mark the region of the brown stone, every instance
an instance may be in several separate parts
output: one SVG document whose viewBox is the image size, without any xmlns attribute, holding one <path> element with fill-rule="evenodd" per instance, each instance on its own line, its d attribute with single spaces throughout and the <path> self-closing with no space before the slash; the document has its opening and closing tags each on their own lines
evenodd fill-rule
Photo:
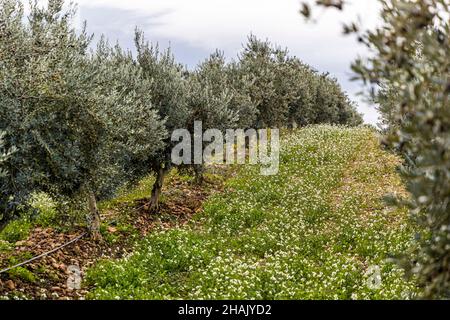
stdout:
<svg viewBox="0 0 450 320">
<path fill-rule="evenodd" d="M 112 233 L 116 233 L 117 232 L 117 228 L 113 227 L 109 226 L 111 227 L 108 227 L 108 232 Z"/>
<path fill-rule="evenodd" d="M 15 284 L 12 280 L 9 280 L 5 282 L 5 286 L 10 290 L 15 290 L 16 287 Z"/>
</svg>

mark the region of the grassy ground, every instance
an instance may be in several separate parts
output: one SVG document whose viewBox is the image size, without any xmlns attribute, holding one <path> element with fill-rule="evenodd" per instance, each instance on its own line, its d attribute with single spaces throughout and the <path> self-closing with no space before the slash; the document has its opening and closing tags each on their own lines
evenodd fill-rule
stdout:
<svg viewBox="0 0 450 320">
<path fill-rule="evenodd" d="M 404 279 L 403 274 L 388 258 L 405 251 L 412 241 L 413 229 L 409 226 L 406 211 L 386 208 L 381 199 L 385 193 L 404 193 L 401 183 L 395 171 L 398 159 L 380 149 L 375 133 L 368 129 L 348 129 L 324 126 L 303 129 L 283 139 L 279 175 L 269 177 L 259 176 L 259 168 L 249 166 L 243 168 L 238 176 L 228 181 L 226 192 L 211 197 L 188 224 L 174 228 L 152 231 L 145 239 L 138 242 L 133 254 L 119 260 L 100 262 L 88 272 L 86 282 L 92 289 L 87 297 L 95 299 L 347 299 L 373 299 L 410 298 L 416 290 L 414 283 Z"/>
<path fill-rule="evenodd" d="M 188 173 L 172 170 L 166 178 L 158 214 L 149 213 L 148 206 L 149 196 L 155 178 L 150 175 L 133 187 L 123 188 L 114 199 L 99 202 L 102 223 L 100 229 L 102 236 L 102 241 L 97 242 L 88 237 L 84 237 L 75 243 L 55 252 L 50 255 L 4 273 L 0 274 L 0 300 L 15 299 L 83 299 L 91 287 L 87 286 L 79 290 L 72 290 L 67 287 L 68 269 L 70 265 L 77 265 L 82 273 L 100 259 L 117 259 L 129 254 L 133 250 L 133 246 L 156 228 L 171 228 L 185 224 L 200 210 L 203 202 L 210 196 L 223 190 L 225 180 L 234 174 L 234 168 L 227 166 L 210 166 L 204 176 L 208 182 L 203 185 L 192 184 L 193 177 Z M 57 203 L 45 194 L 38 194 L 32 198 L 31 205 L 38 210 L 34 216 L 24 212 L 21 219 L 10 222 L 0 233 L 0 269 L 6 268 L 51 250 L 81 235 L 86 229 L 81 225 L 67 225 L 66 213 L 61 217 L 61 212 L 56 209 Z M 70 213 L 78 220 L 86 213 L 82 211 Z"/>
</svg>

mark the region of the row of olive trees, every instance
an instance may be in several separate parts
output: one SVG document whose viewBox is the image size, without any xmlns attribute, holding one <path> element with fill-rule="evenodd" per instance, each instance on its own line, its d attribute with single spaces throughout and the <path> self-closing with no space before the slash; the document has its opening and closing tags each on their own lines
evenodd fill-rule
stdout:
<svg viewBox="0 0 450 320">
<path fill-rule="evenodd" d="M 151 82 L 144 79 L 140 68 L 136 66 L 130 55 L 117 47 L 112 48 L 102 40 L 95 52 L 89 53 L 88 48 L 91 39 L 83 32 L 77 34 L 71 26 L 74 11 L 63 12 L 63 0 L 49 1 L 48 7 L 42 8 L 33 3 L 26 24 L 22 5 L 18 0 L 2 1 L 0 8 L 0 104 L 0 128 L 8 133 L 5 138 L 7 146 L 14 146 L 18 149 L 4 164 L 8 172 L 7 177 L 2 179 L 1 193 L 2 220 L 8 219 L 14 208 L 23 203 L 32 191 L 39 190 L 69 197 L 84 194 L 88 197 L 94 236 L 98 237 L 99 218 L 96 206 L 96 198 L 106 192 L 111 194 L 129 174 L 124 169 L 129 161 L 140 161 L 156 154 L 164 146 L 163 139 L 168 134 L 156 110 L 152 107 Z"/>
<path fill-rule="evenodd" d="M 261 41 L 251 35 L 237 62 L 233 63 L 230 69 L 231 76 L 239 80 L 237 84 L 250 99 L 257 111 L 253 114 L 254 126 L 259 127 L 271 126 L 280 127 L 295 125 L 303 125 L 321 123 L 336 123 L 354 125 L 358 125 L 362 123 L 361 115 L 357 113 L 354 105 L 342 90 L 337 81 L 325 74 L 320 74 L 315 71 L 295 57 L 289 56 L 288 51 L 279 48 L 266 41 Z"/>
<path fill-rule="evenodd" d="M 245 128 L 280 127 L 289 126 L 295 123 L 302 125 L 318 123 L 331 123 L 357 125 L 362 123 L 361 116 L 335 80 L 323 75 L 318 74 L 296 58 L 288 56 L 287 52 L 250 36 L 243 53 L 236 62 L 227 63 L 222 52 L 216 51 L 192 71 L 185 70 L 174 58 L 169 49 L 161 52 L 158 47 L 146 41 L 143 33 L 136 29 L 135 40 L 137 52 L 137 63 L 141 68 L 144 78 L 152 81 L 152 104 L 161 118 L 165 120 L 165 128 L 169 133 L 178 128 L 187 128 L 193 133 L 195 121 L 201 121 L 203 130 L 213 129 L 225 130 L 231 128 Z M 172 166 L 170 157 L 174 144 L 168 135 L 164 142 L 164 148 L 154 156 L 129 166 L 135 171 L 135 178 L 148 174 L 149 167 L 155 175 L 156 180 L 151 193 L 149 207 L 152 212 L 159 209 L 159 200 L 165 176 Z M 197 181 L 202 182 L 203 165 L 192 165 Z"/>
<path fill-rule="evenodd" d="M 353 65 L 353 69 L 364 83 L 369 84 L 371 95 L 378 104 L 383 122 L 386 126 L 386 143 L 405 157 L 401 172 L 410 193 L 410 199 L 395 202 L 399 205 L 409 207 L 412 216 L 421 228 L 420 236 L 410 255 L 403 259 L 405 268 L 418 277 L 423 288 L 423 296 L 437 298 L 450 298 L 450 100 L 450 0 L 382 0 L 381 5 L 381 25 L 373 30 L 360 31 L 358 25 L 352 24 L 346 27 L 345 32 L 357 32 L 359 41 L 368 47 L 373 54 L 367 61 L 358 60 Z M 344 1 L 321 1 L 322 5 L 341 8 Z M 309 16 L 310 8 L 304 4 L 303 14 Z"/>
<path fill-rule="evenodd" d="M 322 122 L 349 124 L 357 124 L 362 120 L 335 80 L 319 74 L 278 48 L 252 37 L 237 61 L 227 64 L 221 52 L 214 53 L 193 71 L 188 71 L 176 61 L 169 50 L 162 51 L 147 41 L 138 29 L 135 34 L 136 56 L 118 46 L 111 46 L 106 39 L 100 40 L 95 49 L 91 49 L 91 37 L 84 31 L 76 32 L 72 26 L 74 10 L 63 11 L 64 0 L 50 0 L 45 8 L 31 3 L 31 10 L 26 21 L 21 0 L 2 0 L 0 7 L 0 129 L 6 132 L 4 148 L 18 148 L 1 163 L 8 174 L 2 177 L 0 188 L 0 220 L 7 221 L 34 191 L 44 191 L 56 197 L 88 199 L 90 211 L 90 224 L 94 237 L 98 237 L 100 220 L 96 200 L 113 196 L 120 187 L 153 173 L 156 177 L 150 200 L 151 210 L 157 210 L 165 175 L 172 166 L 170 159 L 172 149 L 171 134 L 177 128 L 193 129 L 194 121 L 202 121 L 204 130 L 215 128 L 221 129 L 300 125 Z M 201 165 L 193 169 L 201 174 Z"/>
</svg>

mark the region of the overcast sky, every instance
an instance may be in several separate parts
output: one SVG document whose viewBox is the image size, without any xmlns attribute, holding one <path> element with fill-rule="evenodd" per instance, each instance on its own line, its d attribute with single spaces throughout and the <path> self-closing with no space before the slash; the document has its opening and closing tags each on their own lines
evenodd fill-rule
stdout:
<svg viewBox="0 0 450 320">
<path fill-rule="evenodd" d="M 349 0 L 349 7 L 342 13 L 332 10 L 320 10 L 316 13 L 320 18 L 318 24 L 307 24 L 299 14 L 300 0 L 125 0 L 75 0 L 78 4 L 79 14 L 78 23 L 87 19 L 88 31 L 98 36 L 103 33 L 113 42 L 118 41 L 123 46 L 131 49 L 133 45 L 133 34 L 135 26 L 141 27 L 150 41 L 159 43 L 161 47 L 171 46 L 177 59 L 189 67 L 193 67 L 217 48 L 223 51 L 228 58 L 234 58 L 241 49 L 250 33 L 289 49 L 290 53 L 298 57 L 319 71 L 328 71 L 339 80 L 343 88 L 359 105 L 359 111 L 363 113 L 366 122 L 375 124 L 378 116 L 373 106 L 366 105 L 356 94 L 361 88 L 359 83 L 348 81 L 351 76 L 350 63 L 357 56 L 366 54 L 365 49 L 357 45 L 354 38 L 342 36 L 342 22 L 355 20 L 359 14 L 364 26 L 370 27 L 377 23 L 378 3 L 374 0 Z"/>
</svg>

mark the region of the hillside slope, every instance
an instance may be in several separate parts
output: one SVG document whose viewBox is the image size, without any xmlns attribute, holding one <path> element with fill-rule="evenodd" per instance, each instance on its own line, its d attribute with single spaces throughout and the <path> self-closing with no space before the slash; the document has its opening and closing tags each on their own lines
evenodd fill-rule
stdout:
<svg viewBox="0 0 450 320">
<path fill-rule="evenodd" d="M 260 176 L 258 168 L 248 166 L 227 183 L 227 192 L 215 195 L 206 202 L 202 211 L 186 226 L 153 232 L 140 242 L 132 255 L 116 261 L 103 261 L 87 272 L 87 285 L 93 287 L 88 297 L 102 299 L 328 299 L 408 298 L 415 292 L 414 283 L 404 280 L 402 271 L 387 259 L 408 249 L 413 233 L 406 212 L 387 208 L 381 198 L 385 193 L 404 193 L 395 169 L 399 161 L 395 156 L 381 150 L 375 132 L 364 128 L 351 129 L 326 126 L 317 126 L 299 130 L 283 139 L 279 174 L 271 177 Z"/>
</svg>

